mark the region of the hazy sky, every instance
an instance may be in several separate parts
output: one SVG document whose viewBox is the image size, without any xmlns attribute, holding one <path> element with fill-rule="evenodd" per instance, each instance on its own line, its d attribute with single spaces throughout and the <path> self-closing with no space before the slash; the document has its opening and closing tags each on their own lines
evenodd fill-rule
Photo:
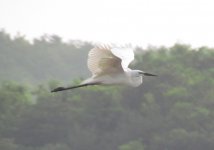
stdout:
<svg viewBox="0 0 214 150">
<path fill-rule="evenodd" d="M 56 34 L 67 40 L 70 39 L 76 39 L 106 43 L 114 43 L 121 44 L 130 43 L 134 45 L 146 46 L 150 44 L 159 46 L 162 45 L 169 46 L 177 42 L 190 44 L 195 47 L 204 45 L 214 47 L 214 0 L 0 0 L 0 28 L 4 28 L 8 32 L 14 35 L 18 32 L 31 39 L 45 34 Z"/>
</svg>

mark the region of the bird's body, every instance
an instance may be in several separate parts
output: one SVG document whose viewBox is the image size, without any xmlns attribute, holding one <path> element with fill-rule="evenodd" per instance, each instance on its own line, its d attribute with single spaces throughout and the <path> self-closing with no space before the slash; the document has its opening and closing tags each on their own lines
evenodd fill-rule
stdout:
<svg viewBox="0 0 214 150">
<path fill-rule="evenodd" d="M 82 82 L 82 84 L 99 83 L 101 83 L 107 85 L 127 85 L 135 87 L 139 86 L 141 83 L 142 85 L 143 79 L 141 75 L 139 77 L 138 72 L 138 70 L 128 70 L 121 73 L 104 75 L 100 76 L 93 76 L 90 78 Z"/>
<path fill-rule="evenodd" d="M 152 76 L 157 76 L 155 75 L 138 70 L 131 70 L 128 66 L 134 59 L 134 54 L 132 49 L 128 48 L 112 48 L 109 46 L 100 46 L 94 48 L 89 51 L 88 58 L 88 62 L 87 62 L 89 70 L 92 72 L 92 77 L 89 78 L 83 81 L 80 85 L 68 87 L 67 88 L 61 87 L 59 87 L 51 91 L 54 92 L 61 91 L 85 86 L 94 85 L 127 85 L 135 87 L 139 86 L 143 81 L 143 75 Z"/>
</svg>

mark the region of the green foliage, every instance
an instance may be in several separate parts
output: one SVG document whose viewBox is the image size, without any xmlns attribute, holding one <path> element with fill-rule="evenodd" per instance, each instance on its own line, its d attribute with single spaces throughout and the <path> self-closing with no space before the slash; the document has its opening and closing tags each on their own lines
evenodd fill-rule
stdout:
<svg viewBox="0 0 214 150">
<path fill-rule="evenodd" d="M 50 36 L 44 35 L 38 39 L 34 39 L 33 43 L 31 43 L 24 38 L 26 37 L 18 35 L 15 39 L 11 39 L 9 35 L 4 31 L 0 31 L 0 80 L 15 80 L 21 82 L 26 82 L 35 83 L 47 81 L 51 79 L 55 79 L 59 80 L 70 81 L 78 76 L 86 77 L 89 73 L 87 70 L 86 63 L 88 51 L 93 47 L 92 44 L 80 41 L 78 45 L 76 41 L 71 41 L 68 43 L 63 43 L 61 37 L 54 35 Z"/>
<path fill-rule="evenodd" d="M 213 67 L 214 61 L 214 49 L 203 47 L 197 49 L 193 49 L 188 45 L 176 44 L 170 48 L 162 47 L 150 47 L 144 50 L 138 47 L 137 52 L 136 61 L 131 67 L 155 73 L 159 76 L 155 78 L 150 77 L 144 78 L 144 84 L 137 88 L 110 86 L 105 87 L 99 86 L 89 87 L 56 93 L 50 93 L 50 90 L 65 83 L 60 83 L 67 80 L 72 84 L 78 84 L 81 80 L 81 78 L 73 80 L 74 76 L 78 76 L 82 74 L 87 74 L 86 62 L 81 61 L 86 60 L 87 52 L 93 44 L 74 41 L 70 43 L 63 43 L 60 37 L 55 35 L 51 36 L 44 36 L 39 39 L 35 39 L 33 44 L 28 42 L 23 36 L 18 36 L 12 40 L 9 35 L 2 31 L 0 33 L 0 103 L 0 149 L 5 150 L 155 150 L 159 149 L 188 150 L 213 150 L 214 144 L 214 78 L 214 71 Z M 35 84 L 25 85 L 22 81 L 28 81 Z M 42 81 L 46 82 L 42 84 L 37 84 Z M 12 81 L 5 81 L 7 79 Z"/>
<path fill-rule="evenodd" d="M 14 82 L 3 82 L 0 88 L 0 135 L 5 135 L 3 136 L 8 137 L 15 127 L 13 126 L 17 124 L 16 119 L 17 119 L 21 116 L 22 112 L 22 110 L 26 108 L 31 102 L 31 99 L 30 94 L 27 89 L 27 87 L 13 83 Z"/>
<path fill-rule="evenodd" d="M 71 150 L 67 145 L 63 144 L 47 144 L 49 145 L 45 145 L 45 146 L 40 149 L 42 150 Z"/>
<path fill-rule="evenodd" d="M 19 145 L 17 145 L 12 141 L 14 140 L 4 138 L 0 138 L 0 149 L 3 150 L 17 150 L 18 146 Z"/>
<path fill-rule="evenodd" d="M 128 143 L 120 146 L 119 149 L 120 150 L 144 150 L 144 147 L 142 143 L 138 141 L 132 141 Z"/>
</svg>

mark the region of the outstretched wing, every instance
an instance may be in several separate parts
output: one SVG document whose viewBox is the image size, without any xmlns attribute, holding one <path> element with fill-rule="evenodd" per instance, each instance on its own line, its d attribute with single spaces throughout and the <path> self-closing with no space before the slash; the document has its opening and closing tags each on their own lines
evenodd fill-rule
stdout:
<svg viewBox="0 0 214 150">
<path fill-rule="evenodd" d="M 118 57 L 122 60 L 122 64 L 123 70 L 127 70 L 129 65 L 134 59 L 134 54 L 133 49 L 129 48 L 112 48 L 111 50 L 114 55 Z"/>
<path fill-rule="evenodd" d="M 111 48 L 110 46 L 98 46 L 100 47 L 96 47 L 92 49 L 91 49 L 88 55 L 88 67 L 91 72 L 92 72 L 93 76 L 98 76 L 108 74 L 112 74 L 119 73 L 124 71 L 122 66 L 121 63 L 122 62 L 121 58 L 118 57 L 112 53 Z"/>
</svg>

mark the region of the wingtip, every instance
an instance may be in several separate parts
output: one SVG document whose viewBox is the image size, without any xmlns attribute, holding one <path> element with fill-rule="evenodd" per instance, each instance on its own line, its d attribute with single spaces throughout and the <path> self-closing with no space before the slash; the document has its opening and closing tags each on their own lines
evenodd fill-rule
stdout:
<svg viewBox="0 0 214 150">
<path fill-rule="evenodd" d="M 112 44 L 101 44 L 103 43 L 95 45 L 94 49 L 95 48 L 100 49 L 111 49 L 112 48 Z"/>
</svg>

